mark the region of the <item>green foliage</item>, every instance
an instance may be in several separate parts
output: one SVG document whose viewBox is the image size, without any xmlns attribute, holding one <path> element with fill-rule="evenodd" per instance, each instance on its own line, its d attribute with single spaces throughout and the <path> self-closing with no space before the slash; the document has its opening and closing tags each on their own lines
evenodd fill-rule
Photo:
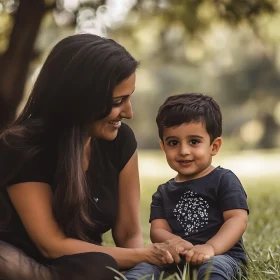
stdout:
<svg viewBox="0 0 280 280">
<path fill-rule="evenodd" d="M 172 0 L 168 1 L 165 9 L 159 7 L 158 11 L 165 19 L 168 24 L 175 22 L 182 22 L 187 32 L 187 33 L 194 34 L 199 30 L 209 26 L 209 23 L 213 21 L 213 19 L 217 18 L 235 26 L 243 22 L 251 24 L 261 16 L 265 14 L 275 14 L 278 10 L 277 1 L 273 0 L 255 0 L 257 1 L 249 0 L 224 0 L 220 1 L 214 0 Z M 206 9 L 207 16 L 203 16 L 202 9 Z"/>
<path fill-rule="evenodd" d="M 228 1 L 225 0 L 221 1 L 212 1 L 217 2 L 217 6 L 219 11 L 219 15 L 228 22 L 233 23 L 231 24 L 236 24 L 242 21 L 247 20 L 251 21 L 256 20 L 257 17 L 263 14 L 274 14 L 277 10 L 277 1 L 273 0 L 259 0 L 255 1 L 233 0 Z"/>
</svg>

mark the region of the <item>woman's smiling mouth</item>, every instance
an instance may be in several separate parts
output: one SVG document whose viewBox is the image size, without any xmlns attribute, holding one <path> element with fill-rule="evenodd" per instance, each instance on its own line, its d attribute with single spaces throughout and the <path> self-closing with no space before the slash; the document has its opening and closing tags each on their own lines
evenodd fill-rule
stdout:
<svg viewBox="0 0 280 280">
<path fill-rule="evenodd" d="M 118 121 L 111 121 L 108 123 L 112 125 L 116 128 L 120 128 L 121 124 L 121 121 L 120 120 Z"/>
</svg>

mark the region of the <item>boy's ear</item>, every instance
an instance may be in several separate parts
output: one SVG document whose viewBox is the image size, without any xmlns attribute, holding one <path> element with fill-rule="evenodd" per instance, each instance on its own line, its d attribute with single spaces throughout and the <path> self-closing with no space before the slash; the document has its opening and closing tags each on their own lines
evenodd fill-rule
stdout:
<svg viewBox="0 0 280 280">
<path fill-rule="evenodd" d="M 212 145 L 212 150 L 211 155 L 214 156 L 218 153 L 219 150 L 222 145 L 222 138 L 220 137 L 216 137 L 218 138 L 214 139 L 214 142 L 213 140 L 211 147 Z"/>
<path fill-rule="evenodd" d="M 162 150 L 163 152 L 164 150 L 164 142 L 163 144 L 162 140 L 159 141 L 160 147 Z"/>
</svg>

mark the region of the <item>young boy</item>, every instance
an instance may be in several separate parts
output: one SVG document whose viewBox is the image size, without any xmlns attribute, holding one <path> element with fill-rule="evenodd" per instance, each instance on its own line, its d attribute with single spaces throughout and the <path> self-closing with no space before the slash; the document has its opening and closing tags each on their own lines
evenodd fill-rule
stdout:
<svg viewBox="0 0 280 280">
<path fill-rule="evenodd" d="M 159 186 L 152 198 L 150 221 L 151 225 L 150 235 L 152 242 L 162 242 L 167 241 L 179 244 L 172 253 L 175 259 L 179 252 L 184 261 L 189 263 L 191 268 L 197 269 L 197 278 L 201 280 L 207 275 L 209 280 L 228 279 L 239 279 L 241 272 L 241 264 L 246 264 L 246 255 L 243 249 L 242 236 L 246 229 L 249 211 L 246 199 L 246 194 L 239 180 L 230 170 L 212 166 L 212 157 L 217 154 L 222 144 L 222 116 L 219 106 L 211 97 L 201 94 L 183 94 L 169 97 L 160 108 L 156 120 L 162 149 L 165 153 L 169 166 L 177 172 L 176 177 Z"/>
</svg>

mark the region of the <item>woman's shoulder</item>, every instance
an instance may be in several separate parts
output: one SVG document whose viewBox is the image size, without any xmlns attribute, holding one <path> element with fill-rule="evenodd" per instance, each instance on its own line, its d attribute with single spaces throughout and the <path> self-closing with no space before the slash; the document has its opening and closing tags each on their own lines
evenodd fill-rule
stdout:
<svg viewBox="0 0 280 280">
<path fill-rule="evenodd" d="M 108 141 L 100 139 L 99 138 L 98 142 L 100 145 L 101 152 L 104 153 L 108 154 L 108 156 L 120 172 L 132 156 L 137 148 L 137 144 L 133 130 L 126 124 L 122 123 L 121 127 L 120 127 L 116 138 L 112 141 Z"/>
<path fill-rule="evenodd" d="M 126 137 L 131 137 L 135 139 L 135 136 L 133 131 L 129 125 L 125 123 L 122 123 L 121 127 L 119 128 L 119 132 L 117 137 L 128 138 Z"/>
<path fill-rule="evenodd" d="M 22 156 L 22 154 L 20 150 L 15 148 L 4 140 L 4 137 L 0 137 L 0 170 L 2 169 L 2 165 L 5 165 L 5 163 L 10 163 L 8 162 L 12 161 L 15 163 L 19 161 Z"/>
<path fill-rule="evenodd" d="M 120 148 L 124 146 L 126 146 L 130 144 L 135 145 L 137 145 L 136 139 L 133 131 L 130 127 L 130 126 L 125 123 L 122 123 L 121 127 L 119 128 L 118 133 L 115 139 L 110 141 L 102 139 L 97 139 L 97 140 L 102 146 L 107 148 L 112 147 L 119 149 Z"/>
<path fill-rule="evenodd" d="M 23 147 L 13 145 L 7 142 L 0 136 L 0 181 L 1 179 L 0 187 L 6 186 L 19 183 L 26 182 L 42 182 L 51 183 L 52 179 L 53 168 L 55 164 L 53 161 L 55 155 L 49 152 L 43 149 L 39 150 L 35 153 L 34 151 L 24 149 Z"/>
</svg>

